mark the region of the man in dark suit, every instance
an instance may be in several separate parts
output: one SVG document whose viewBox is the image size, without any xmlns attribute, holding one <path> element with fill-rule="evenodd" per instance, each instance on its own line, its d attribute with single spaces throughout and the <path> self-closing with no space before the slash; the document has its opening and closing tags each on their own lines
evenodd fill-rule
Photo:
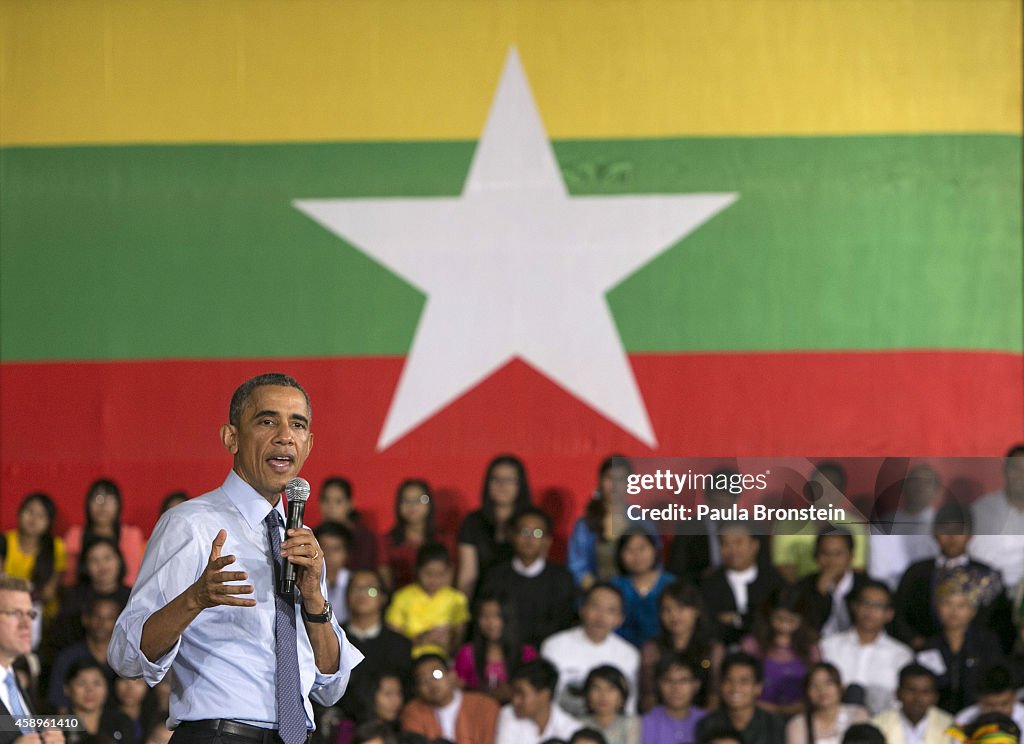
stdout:
<svg viewBox="0 0 1024 744">
<path fill-rule="evenodd" d="M 710 573 L 703 583 L 701 588 L 705 604 L 719 626 L 719 637 L 726 646 L 735 643 L 744 635 L 750 631 L 752 620 L 759 607 L 786 583 L 780 574 L 772 567 L 758 566 L 760 543 L 751 532 L 749 524 L 745 522 L 721 523 L 719 530 L 719 544 L 723 565 Z"/>
<path fill-rule="evenodd" d="M 18 657 L 30 653 L 32 624 L 36 614 L 31 598 L 29 582 L 21 579 L 0 575 L 0 715 L 9 715 L 16 718 L 38 713 L 28 696 L 18 683 L 13 664 Z M 45 729 L 41 734 L 27 728 L 20 731 L 0 731 L 0 744 L 62 744 L 64 739 L 61 729 Z"/>
<path fill-rule="evenodd" d="M 986 589 L 980 597 L 974 625 L 991 629 L 996 635 L 1005 651 L 1009 650 L 1015 637 L 1012 619 L 1012 609 L 1003 589 L 999 572 L 986 564 L 969 557 L 967 548 L 972 536 L 973 526 L 971 510 L 951 499 L 936 512 L 933 532 L 940 551 L 939 557 L 920 561 L 911 565 L 902 576 L 894 600 L 893 635 L 916 650 L 921 650 L 927 639 L 940 632 L 936 608 L 935 589 L 947 573 L 957 569 L 966 569 L 983 581 Z"/>
<path fill-rule="evenodd" d="M 865 573 L 851 570 L 854 545 L 852 533 L 844 527 L 836 527 L 817 536 L 815 547 L 815 560 L 820 570 L 801 579 L 796 585 L 805 616 L 819 634 L 823 636 L 845 631 L 852 627 L 852 618 L 849 608 L 849 598 L 854 596 L 868 579 Z"/>
</svg>

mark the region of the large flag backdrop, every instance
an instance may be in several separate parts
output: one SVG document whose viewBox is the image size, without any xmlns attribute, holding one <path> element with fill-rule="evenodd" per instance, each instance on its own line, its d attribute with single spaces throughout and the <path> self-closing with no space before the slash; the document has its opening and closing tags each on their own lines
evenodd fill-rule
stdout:
<svg viewBox="0 0 1024 744">
<path fill-rule="evenodd" d="M 288 2 L 10 2 L 0 4 L 0 184 L 3 527 L 25 491 L 47 489 L 75 519 L 88 481 L 105 474 L 124 484 L 127 520 L 150 526 L 161 494 L 177 487 L 199 492 L 219 483 L 229 465 L 216 437 L 233 387 L 249 375 L 279 369 L 300 378 L 313 395 L 316 444 L 305 473 L 313 483 L 334 472 L 353 478 L 357 503 L 386 528 L 394 486 L 406 475 L 428 477 L 453 513 L 475 505 L 484 464 L 497 452 L 516 452 L 564 524 L 590 493 L 599 461 L 612 451 L 644 456 L 997 455 L 1024 433 L 1022 341 L 1021 4 L 1016 0 L 824 0 Z"/>
</svg>

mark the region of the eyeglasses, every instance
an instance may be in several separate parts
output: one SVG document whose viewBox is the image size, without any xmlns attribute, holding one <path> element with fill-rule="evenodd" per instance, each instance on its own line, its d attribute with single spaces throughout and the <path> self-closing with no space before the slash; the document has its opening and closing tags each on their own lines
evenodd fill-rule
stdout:
<svg viewBox="0 0 1024 744">
<path fill-rule="evenodd" d="M 424 493 L 416 496 L 401 497 L 401 503 L 410 505 L 419 504 L 426 505 L 430 503 L 430 496 Z"/>
<path fill-rule="evenodd" d="M 0 610 L 0 614 L 15 618 L 19 621 L 26 618 L 32 621 L 34 621 L 39 615 L 38 611 L 34 609 L 25 611 L 27 610 L 15 609 L 17 610 Z"/>
<path fill-rule="evenodd" d="M 524 528 L 519 531 L 519 535 L 526 538 L 540 539 L 544 538 L 545 534 L 544 530 L 537 528 L 532 529 L 528 528 Z"/>
</svg>

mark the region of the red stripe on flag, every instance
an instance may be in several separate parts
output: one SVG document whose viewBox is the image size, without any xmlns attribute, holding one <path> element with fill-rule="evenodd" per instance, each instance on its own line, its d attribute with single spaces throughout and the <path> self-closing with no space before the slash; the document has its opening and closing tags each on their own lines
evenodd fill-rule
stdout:
<svg viewBox="0 0 1024 744">
<path fill-rule="evenodd" d="M 997 456 L 1024 437 L 1024 356 L 981 352 L 846 352 L 830 353 L 639 354 L 630 356 L 660 445 L 652 451 L 521 362 L 513 362 L 380 454 L 374 448 L 403 364 L 403 358 L 65 363 L 9 363 L 2 365 L 2 511 L 0 525 L 12 527 L 17 503 L 27 491 L 43 489 L 55 496 L 62 512 L 58 530 L 80 519 L 85 488 L 95 477 L 110 476 L 121 482 L 126 495 L 125 520 L 148 529 L 155 521 L 158 502 L 166 492 L 183 487 L 195 495 L 220 484 L 231 464 L 217 437 L 234 387 L 251 375 L 273 370 L 291 373 L 307 387 L 313 400 L 315 447 L 303 474 L 315 485 L 328 474 L 341 473 L 354 479 L 356 503 L 379 529 L 390 526 L 394 486 L 406 476 L 425 476 L 438 491 L 441 511 L 451 519 L 476 506 L 485 463 L 497 452 L 515 452 L 524 458 L 541 504 L 555 512 L 563 532 L 594 489 L 598 462 L 613 451 L 636 456 L 869 456 L 900 455 Z"/>
</svg>

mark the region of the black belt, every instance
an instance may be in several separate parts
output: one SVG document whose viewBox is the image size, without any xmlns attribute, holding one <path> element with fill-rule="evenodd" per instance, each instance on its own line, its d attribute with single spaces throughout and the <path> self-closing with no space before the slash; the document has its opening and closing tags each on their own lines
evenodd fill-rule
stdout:
<svg viewBox="0 0 1024 744">
<path fill-rule="evenodd" d="M 213 720 L 183 721 L 179 723 L 178 729 L 196 729 L 232 735 L 262 744 L 281 744 L 281 740 L 276 729 L 268 729 L 232 720 L 217 719 Z"/>
</svg>

